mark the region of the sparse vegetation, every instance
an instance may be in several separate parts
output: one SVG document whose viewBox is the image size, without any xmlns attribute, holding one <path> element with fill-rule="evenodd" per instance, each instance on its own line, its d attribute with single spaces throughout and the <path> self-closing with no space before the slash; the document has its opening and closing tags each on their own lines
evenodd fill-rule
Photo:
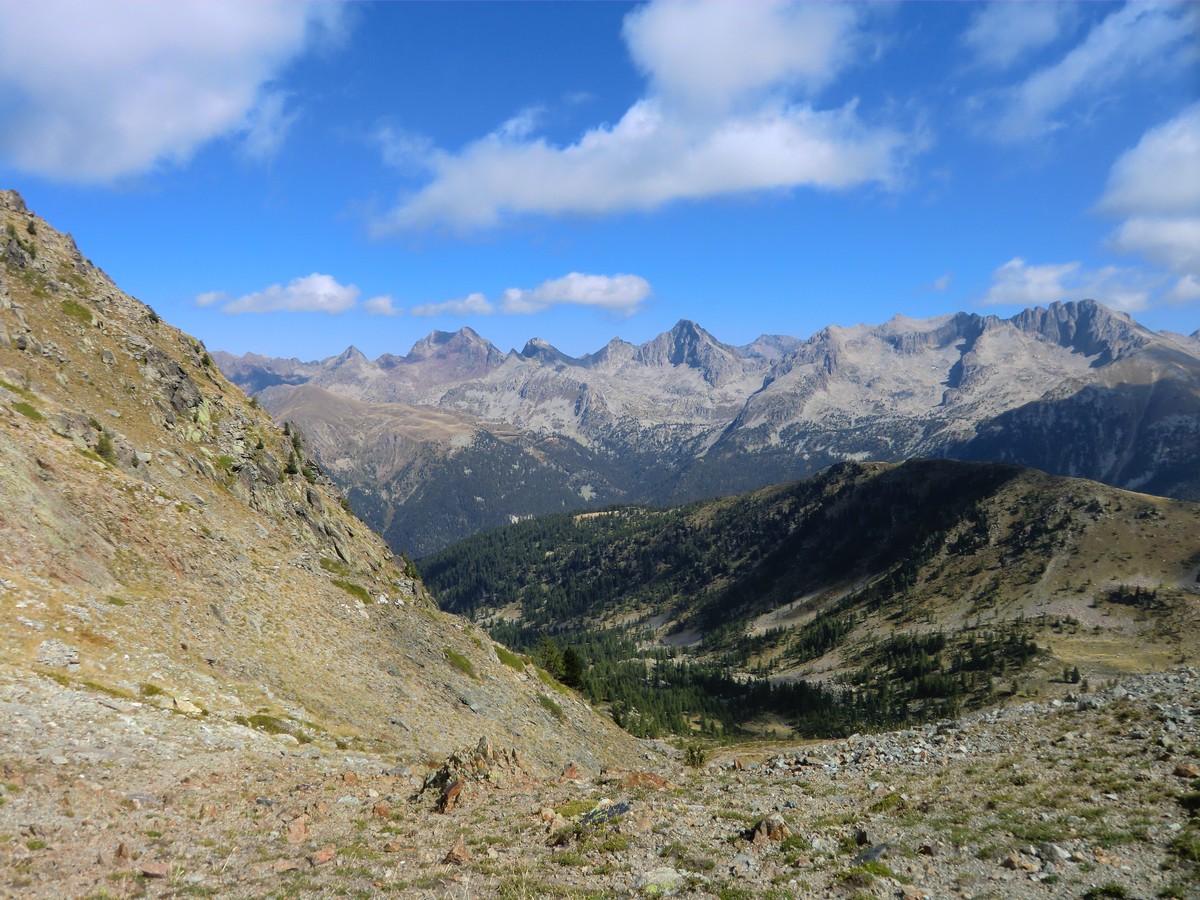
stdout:
<svg viewBox="0 0 1200 900">
<path fill-rule="evenodd" d="M 365 603 L 369 603 L 371 599 L 370 595 L 366 588 L 356 583 L 340 579 L 332 579 L 332 583 L 347 593 Z"/>
<path fill-rule="evenodd" d="M 86 326 L 91 326 L 93 322 L 93 317 L 91 312 L 87 307 L 75 300 L 69 298 L 61 301 L 60 306 L 64 314 Z"/>
<path fill-rule="evenodd" d="M 477 678 L 476 672 L 472 663 L 467 657 L 447 646 L 444 650 L 445 660 L 456 669 L 472 678 Z"/>
<path fill-rule="evenodd" d="M 32 421 L 43 421 L 44 417 L 37 408 L 28 402 L 24 401 L 20 401 L 12 405 L 14 410 Z"/>
<path fill-rule="evenodd" d="M 524 659 L 520 656 L 511 652 L 504 646 L 497 644 L 495 650 L 498 658 L 502 663 L 519 672 L 524 670 L 526 664 Z"/>
<path fill-rule="evenodd" d="M 556 719 L 560 721 L 565 720 L 565 715 L 560 704 L 545 694 L 538 694 L 538 700 L 539 704 Z"/>
<path fill-rule="evenodd" d="M 117 458 L 114 443 L 110 434 L 106 431 L 100 431 L 98 435 L 96 453 L 103 461 L 114 466 L 117 462 Z"/>
</svg>

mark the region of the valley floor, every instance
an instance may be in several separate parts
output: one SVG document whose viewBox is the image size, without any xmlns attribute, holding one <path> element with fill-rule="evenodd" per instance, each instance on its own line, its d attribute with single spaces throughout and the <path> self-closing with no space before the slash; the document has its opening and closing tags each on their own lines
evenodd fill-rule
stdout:
<svg viewBox="0 0 1200 900">
<path fill-rule="evenodd" d="M 1047 699 L 899 732 L 793 746 L 759 745 L 713 752 L 699 768 L 664 746 L 650 743 L 625 772 L 584 773 L 564 754 L 562 776 L 540 777 L 486 741 L 450 762 L 403 760 L 290 743 L 239 725 L 68 688 L 41 674 L 0 676 L 0 896 L 25 898 L 160 896 L 608 897 L 613 896 L 1010 898 L 1200 896 L 1200 824 L 1195 819 L 1200 758 L 1200 672 L 1186 669 L 1129 678 L 1090 693 Z M 457 777 L 461 791 L 444 814 L 435 808 Z"/>
</svg>

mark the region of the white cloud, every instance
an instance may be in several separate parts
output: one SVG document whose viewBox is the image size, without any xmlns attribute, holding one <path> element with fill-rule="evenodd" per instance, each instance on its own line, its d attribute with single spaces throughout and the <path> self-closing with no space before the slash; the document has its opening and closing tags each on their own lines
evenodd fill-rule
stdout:
<svg viewBox="0 0 1200 900">
<path fill-rule="evenodd" d="M 615 123 L 596 125 L 571 144 L 555 145 L 536 135 L 537 111 L 526 111 L 458 152 L 433 149 L 422 160 L 432 178 L 373 225 L 380 234 L 444 227 L 461 231 L 490 228 L 518 215 L 598 214 L 653 209 L 674 201 L 806 186 L 838 190 L 872 182 L 889 188 L 898 182 L 903 155 L 913 149 L 913 139 L 893 129 L 869 126 L 860 119 L 855 102 L 824 111 L 788 96 L 794 89 L 816 89 L 834 77 L 855 54 L 859 9 L 849 6 L 662 2 L 637 9 L 626 18 L 625 35 L 636 62 L 649 75 L 651 90 Z"/>
<path fill-rule="evenodd" d="M 1138 255 L 1171 271 L 1180 279 L 1166 298 L 1172 302 L 1184 302 L 1196 299 L 1192 289 L 1200 275 L 1200 103 L 1193 103 L 1171 120 L 1146 132 L 1136 146 L 1121 155 L 1111 169 L 1106 190 L 1098 205 L 1101 211 L 1126 217 L 1110 239 L 1111 246 L 1119 252 Z"/>
<path fill-rule="evenodd" d="M 652 294 L 649 282 L 639 276 L 624 274 L 609 276 L 573 272 L 561 278 L 549 280 L 530 290 L 511 288 L 504 292 L 502 306 L 504 313 L 521 314 L 538 312 L 555 305 L 572 305 L 596 307 L 631 315 L 639 311 L 642 303 Z"/>
<path fill-rule="evenodd" d="M 280 94 L 267 90 L 272 77 L 311 43 L 336 31 L 343 13 L 337 4 L 216 1 L 162 3 L 156 0 L 98 3 L 81 0 L 41 0 L 4 5 L 0 32 L 0 158 L 19 169 L 55 179 L 101 182 L 144 171 L 164 161 L 183 162 L 201 145 L 218 136 L 242 133 L 248 138 L 247 153 L 258 156 L 276 150 L 289 122 Z"/>
<path fill-rule="evenodd" d="M 381 315 L 390 317 L 401 314 L 404 311 L 394 306 L 394 298 L 390 295 L 380 295 L 366 300 L 362 305 L 363 309 L 370 315 L 377 316 Z"/>
<path fill-rule="evenodd" d="M 196 299 L 197 305 L 206 306 L 221 303 L 221 311 L 229 314 L 283 312 L 312 312 L 336 314 L 348 311 L 355 306 L 360 290 L 354 285 L 342 285 L 329 275 L 314 273 L 308 276 L 294 279 L 286 285 L 274 284 L 263 290 L 232 299 L 222 292 L 211 292 L 199 295 Z"/>
<path fill-rule="evenodd" d="M 1192 303 L 1200 300 L 1200 279 L 1191 275 L 1185 275 L 1178 280 L 1166 297 L 1169 302 L 1180 304 Z"/>
<path fill-rule="evenodd" d="M 963 37 L 963 42 L 974 52 L 976 60 L 982 65 L 995 68 L 1007 68 L 1033 51 L 1043 48 L 1057 39 L 1078 18 L 1075 6 L 1065 3 L 1020 3 L 1008 1 L 989 3 L 976 14 Z"/>
<path fill-rule="evenodd" d="M 897 177 L 897 159 L 906 141 L 899 133 L 866 127 L 858 120 L 853 105 L 827 112 L 804 107 L 767 107 L 745 116 L 731 117 L 703 128 L 665 114 L 657 100 L 642 100 L 615 125 L 593 128 L 575 144 L 558 148 L 541 139 L 512 140 L 496 132 L 455 154 L 439 151 L 429 160 L 435 179 L 401 204 L 374 227 L 380 233 L 406 231 L 447 224 L 459 230 L 493 227 L 512 214 L 604 213 L 653 209 L 672 201 L 805 185 L 826 188 L 845 188 L 872 181 L 890 185 Z"/>
<path fill-rule="evenodd" d="M 859 9 L 849 5 L 758 2 L 748 4 L 693 2 L 655 2 L 633 11 L 624 21 L 623 35 L 635 62 L 650 77 L 657 94 L 674 104 L 721 110 L 767 89 L 782 86 L 799 86 L 813 91 L 827 84 L 849 63 L 858 48 L 854 28 L 859 19 Z"/>
<path fill-rule="evenodd" d="M 469 315 L 488 315 L 494 312 L 494 307 L 482 293 L 475 292 L 463 298 L 436 303 L 425 304 L 414 307 L 410 310 L 412 314 L 421 316 L 454 315 L 458 316 Z"/>
<path fill-rule="evenodd" d="M 1195 56 L 1194 39 L 1200 24 L 1200 12 L 1194 6 L 1133 2 L 1121 7 L 1093 27 L 1082 41 L 1055 64 L 1041 69 L 1001 97 L 1002 109 L 996 121 L 995 136 L 1004 141 L 1019 141 L 1043 136 L 1063 127 L 1066 106 L 1078 100 L 1094 100 L 1129 80 L 1160 71 L 1181 71 Z"/>
<path fill-rule="evenodd" d="M 943 292 L 949 289 L 951 283 L 953 278 L 953 273 L 950 271 L 947 272 L 935 279 L 930 285 L 930 289 L 936 292 Z"/>
<path fill-rule="evenodd" d="M 1153 262 L 1164 265 L 1178 274 L 1200 274 L 1200 216 L 1194 217 L 1136 217 L 1126 220 L 1118 229 L 1112 239 L 1113 247 L 1123 253 L 1139 254 Z"/>
<path fill-rule="evenodd" d="M 225 292 L 217 291 L 203 293 L 197 296 L 194 301 L 197 306 L 206 307 L 216 304 L 229 299 L 229 295 Z"/>
<path fill-rule="evenodd" d="M 1200 103 L 1194 103 L 1171 120 L 1146 132 L 1137 145 L 1121 155 L 1111 169 L 1106 190 L 1098 206 L 1105 212 L 1128 216 L 1200 214 Z"/>
<path fill-rule="evenodd" d="M 1059 264 L 1029 265 L 1018 256 L 993 271 L 991 287 L 980 302 L 985 305 L 1005 305 L 1026 306 L 1043 305 L 1058 301 L 1093 299 L 1113 308 L 1131 312 L 1147 308 L 1157 280 L 1137 270 L 1110 266 L 1088 271 L 1077 261 Z"/>
</svg>

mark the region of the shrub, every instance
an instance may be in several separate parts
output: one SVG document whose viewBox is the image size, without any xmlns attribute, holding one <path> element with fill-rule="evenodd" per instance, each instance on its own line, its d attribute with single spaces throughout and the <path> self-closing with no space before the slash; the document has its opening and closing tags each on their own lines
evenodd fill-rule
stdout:
<svg viewBox="0 0 1200 900">
<path fill-rule="evenodd" d="M 82 304 L 72 299 L 64 299 L 60 305 L 63 312 L 68 316 L 87 326 L 91 325 L 93 321 L 92 313 Z"/>
<path fill-rule="evenodd" d="M 348 565 L 341 561 L 323 557 L 319 560 L 319 564 L 322 569 L 328 572 L 339 575 L 346 575 L 350 574 L 350 569 Z"/>
<path fill-rule="evenodd" d="M 13 405 L 14 410 L 28 418 L 34 421 L 42 421 L 45 417 L 33 406 L 29 402 L 22 401 Z"/>
<path fill-rule="evenodd" d="M 117 460 L 115 448 L 111 437 L 107 432 L 101 431 L 99 435 L 96 452 L 104 461 L 110 464 L 115 464 Z"/>
<path fill-rule="evenodd" d="M 455 668 L 472 678 L 477 678 L 473 665 L 467 657 L 448 647 L 444 648 L 445 659 Z"/>
<path fill-rule="evenodd" d="M 361 600 L 365 603 L 369 603 L 371 599 L 368 590 L 360 585 L 339 579 L 333 579 L 332 583 L 356 598 Z"/>
<path fill-rule="evenodd" d="M 556 701 L 544 694 L 538 694 L 538 700 L 540 705 L 556 719 L 560 721 L 564 720 L 565 716 L 561 707 Z"/>
<path fill-rule="evenodd" d="M 501 645 L 496 645 L 495 648 L 497 656 L 502 663 L 520 672 L 524 670 L 525 666 L 525 662 L 519 655 L 512 652 Z"/>
</svg>

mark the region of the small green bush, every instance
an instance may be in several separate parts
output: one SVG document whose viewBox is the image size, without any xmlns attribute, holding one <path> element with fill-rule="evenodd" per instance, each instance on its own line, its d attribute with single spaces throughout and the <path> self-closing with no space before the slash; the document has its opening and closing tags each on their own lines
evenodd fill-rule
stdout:
<svg viewBox="0 0 1200 900">
<path fill-rule="evenodd" d="M 346 575 L 350 574 L 350 568 L 344 562 L 330 558 L 323 557 L 319 560 L 319 564 L 322 569 L 333 574 L 342 575 Z"/>
<path fill-rule="evenodd" d="M 1126 888 L 1119 884 L 1114 882 L 1109 882 L 1100 886 L 1091 888 L 1084 892 L 1083 896 L 1083 900 L 1105 900 L 1105 898 L 1112 898 L 1112 900 L 1122 900 L 1131 896 Z"/>
<path fill-rule="evenodd" d="M 361 600 L 365 603 L 369 603 L 371 599 L 367 589 L 357 584 L 339 579 L 333 579 L 332 583 L 353 596 Z"/>
<path fill-rule="evenodd" d="M 538 700 L 541 706 L 555 718 L 560 721 L 564 720 L 565 716 L 561 706 L 551 698 L 543 694 L 538 694 Z"/>
<path fill-rule="evenodd" d="M 159 696 L 165 693 L 161 687 L 151 683 L 142 683 L 139 688 L 139 694 L 143 697 L 147 697 L 147 698 Z"/>
<path fill-rule="evenodd" d="M 99 435 L 96 452 L 104 461 L 110 464 L 115 464 L 117 460 L 115 449 L 111 436 L 106 432 L 102 431 Z"/>
<path fill-rule="evenodd" d="M 87 307 L 75 300 L 71 299 L 64 299 L 60 305 L 63 312 L 68 316 L 78 321 L 86 326 L 91 326 L 93 322 L 93 315 Z"/>
<path fill-rule="evenodd" d="M 43 421 L 44 417 L 34 406 L 27 402 L 22 401 L 13 405 L 13 409 L 33 421 Z"/>
<path fill-rule="evenodd" d="M 1181 859 L 1195 863 L 1200 863 L 1200 829 L 1194 828 L 1188 828 L 1173 839 L 1170 845 L 1170 851 Z"/>
<path fill-rule="evenodd" d="M 477 678 L 476 672 L 470 660 L 462 654 L 448 647 L 444 648 L 445 659 L 455 668 L 472 678 Z"/>
<path fill-rule="evenodd" d="M 525 666 L 524 660 L 517 654 L 500 645 L 496 645 L 495 649 L 497 656 L 502 663 L 520 672 L 524 670 Z"/>
</svg>

